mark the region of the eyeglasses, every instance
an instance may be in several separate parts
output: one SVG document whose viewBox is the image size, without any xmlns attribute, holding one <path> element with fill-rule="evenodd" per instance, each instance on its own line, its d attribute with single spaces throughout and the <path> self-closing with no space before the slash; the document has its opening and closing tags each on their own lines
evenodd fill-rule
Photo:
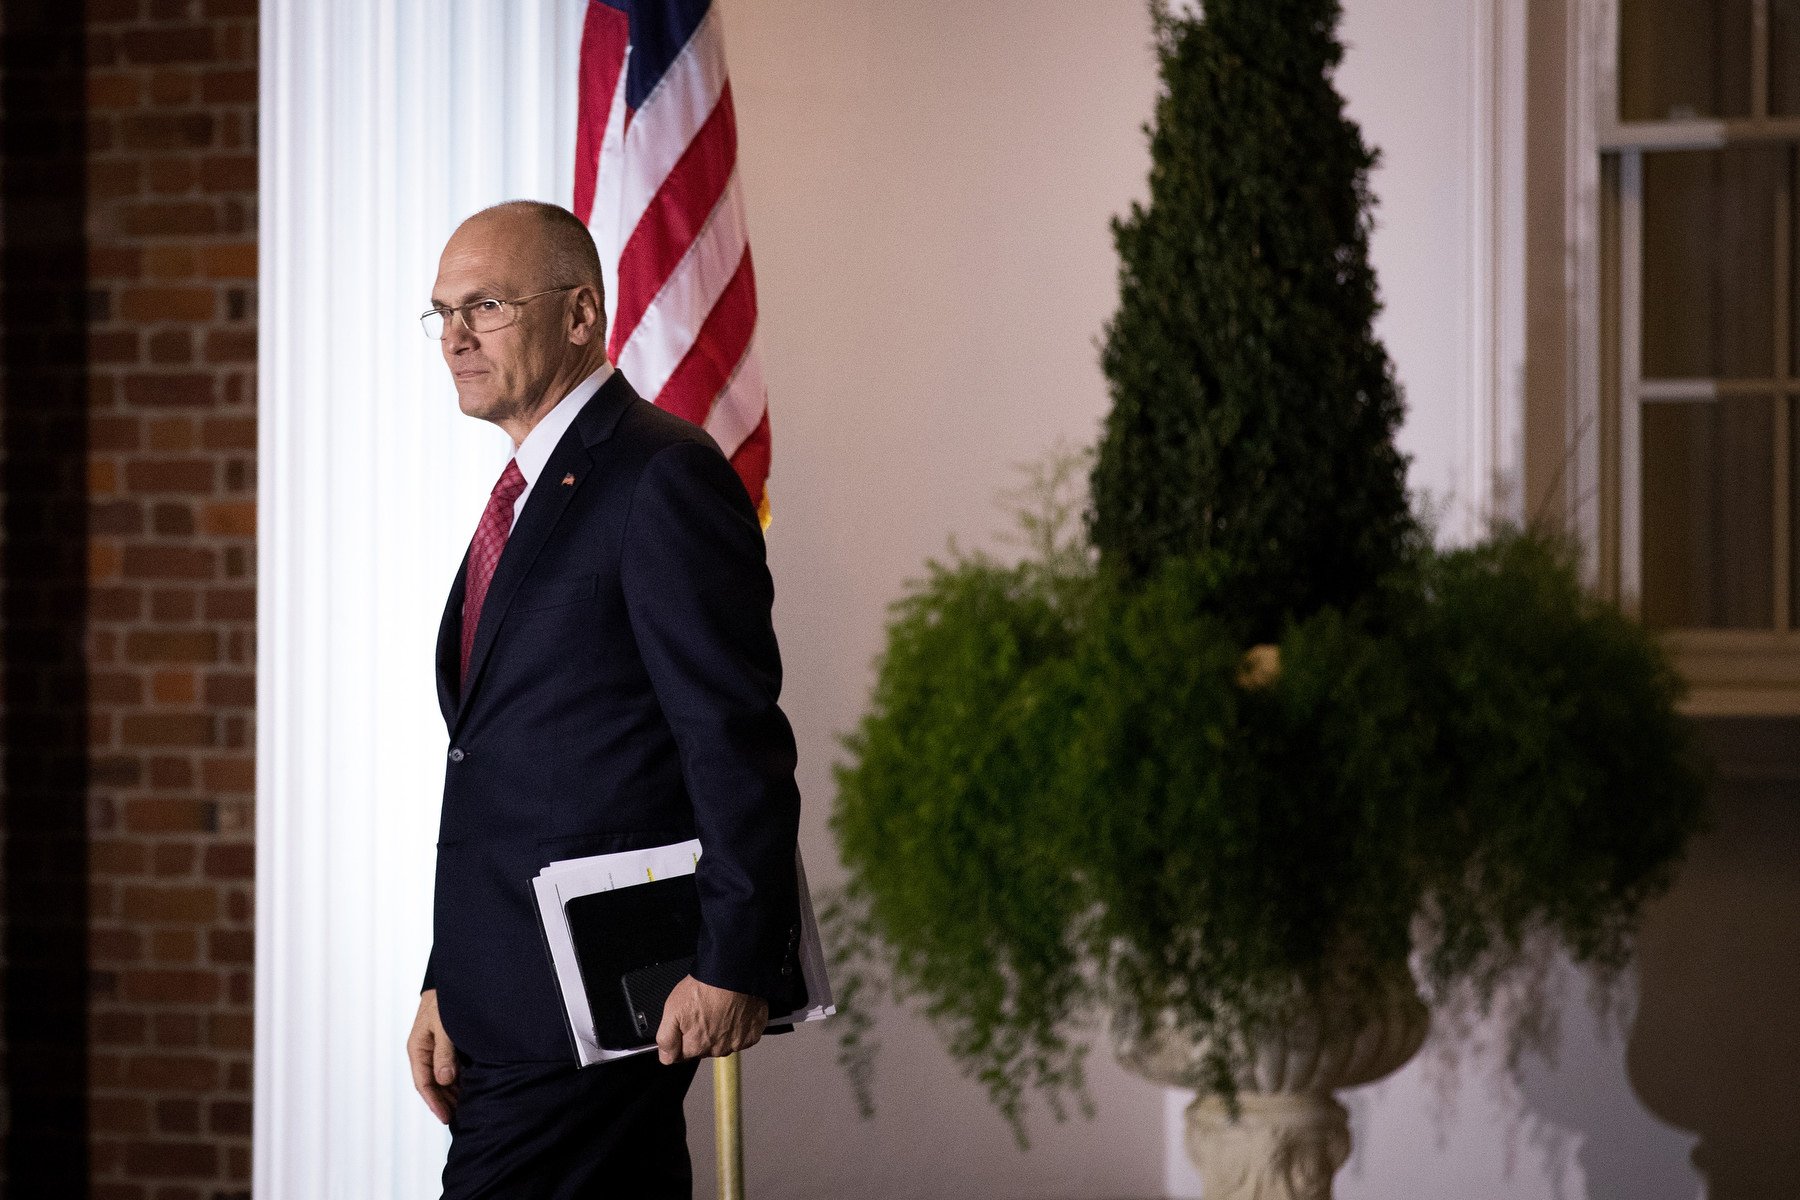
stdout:
<svg viewBox="0 0 1800 1200">
<path fill-rule="evenodd" d="M 441 340 L 447 331 L 449 318 L 453 313 L 471 333 L 478 334 L 494 332 L 515 323 L 519 318 L 518 308 L 530 300 L 546 295 L 575 289 L 583 285 L 564 285 L 513 299 L 483 298 L 455 307 L 434 307 L 421 314 L 419 318 L 424 334 L 433 340 Z"/>
</svg>

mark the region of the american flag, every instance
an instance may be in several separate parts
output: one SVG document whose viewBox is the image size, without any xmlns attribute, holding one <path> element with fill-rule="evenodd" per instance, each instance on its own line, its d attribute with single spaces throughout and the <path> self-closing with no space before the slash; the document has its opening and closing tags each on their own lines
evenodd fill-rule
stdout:
<svg viewBox="0 0 1800 1200">
<path fill-rule="evenodd" d="M 718 9 L 710 0 L 589 0 L 581 44 L 574 211 L 591 229 L 600 252 L 606 296 L 610 357 L 643 396 L 707 429 L 729 457 L 766 522 L 770 437 L 765 388 L 754 341 L 757 311 L 754 278 L 736 162 L 736 129 Z"/>
</svg>

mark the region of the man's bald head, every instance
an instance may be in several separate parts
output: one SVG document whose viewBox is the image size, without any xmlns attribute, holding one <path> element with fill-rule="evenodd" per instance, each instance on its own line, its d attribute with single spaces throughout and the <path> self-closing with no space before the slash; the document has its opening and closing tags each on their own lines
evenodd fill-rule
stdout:
<svg viewBox="0 0 1800 1200">
<path fill-rule="evenodd" d="M 518 239 L 519 253 L 533 256 L 533 264 L 544 279 L 557 286 L 584 284 L 592 286 L 604 301 L 602 273 L 597 248 L 589 231 L 571 211 L 554 204 L 533 200 L 511 200 L 477 211 L 462 224 L 464 229 L 478 222 L 493 225 Z"/>
</svg>

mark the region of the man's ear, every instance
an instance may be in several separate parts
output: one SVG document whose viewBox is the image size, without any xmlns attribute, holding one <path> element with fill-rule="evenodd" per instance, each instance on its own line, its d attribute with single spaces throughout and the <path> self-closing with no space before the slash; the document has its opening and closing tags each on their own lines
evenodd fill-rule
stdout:
<svg viewBox="0 0 1800 1200">
<path fill-rule="evenodd" d="M 598 291 L 590 285 L 583 285 L 573 292 L 573 302 L 569 311 L 569 339 L 572 344 L 585 345 L 596 339 L 605 339 L 605 318 Z"/>
</svg>

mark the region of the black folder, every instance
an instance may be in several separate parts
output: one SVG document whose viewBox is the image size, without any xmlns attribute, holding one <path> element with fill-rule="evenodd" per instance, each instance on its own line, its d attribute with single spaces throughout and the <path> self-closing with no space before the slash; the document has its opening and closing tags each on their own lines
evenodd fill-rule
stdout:
<svg viewBox="0 0 1800 1200">
<path fill-rule="evenodd" d="M 653 1044 L 668 994 L 692 969 L 701 928 L 697 878 L 691 873 L 574 897 L 563 906 L 600 1048 L 627 1051 Z M 788 947 L 788 969 L 780 976 L 788 985 L 782 994 L 770 998 L 771 1016 L 782 1016 L 805 1008 L 808 996 L 796 944 Z"/>
<path fill-rule="evenodd" d="M 635 1049 L 655 1042 L 655 1025 L 644 1036 L 634 1013 L 642 1011 L 647 1022 L 652 1005 L 658 1025 L 666 996 L 688 971 L 658 973 L 653 981 L 640 974 L 644 969 L 684 961 L 691 967 L 701 928 L 696 878 L 692 873 L 576 897 L 566 903 L 565 910 L 599 1046 L 611 1050 Z M 626 977 L 636 975 L 641 982 L 628 1003 L 625 986 Z"/>
</svg>

